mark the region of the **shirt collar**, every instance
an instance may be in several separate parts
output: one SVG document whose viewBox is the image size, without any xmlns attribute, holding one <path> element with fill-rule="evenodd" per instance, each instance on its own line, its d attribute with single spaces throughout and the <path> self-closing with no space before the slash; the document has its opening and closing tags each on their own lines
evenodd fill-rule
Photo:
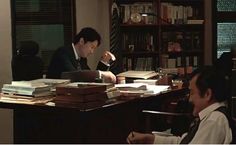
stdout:
<svg viewBox="0 0 236 145">
<path fill-rule="evenodd" d="M 79 55 L 78 54 L 74 45 L 74 43 L 72 43 L 72 46 L 76 60 L 80 59 Z"/>
<path fill-rule="evenodd" d="M 207 107 L 201 111 L 199 112 L 199 116 L 200 120 L 201 120 L 212 112 L 218 108 L 222 106 L 225 106 L 225 103 L 223 102 L 217 102 L 215 103 L 214 103 L 211 105 Z"/>
</svg>

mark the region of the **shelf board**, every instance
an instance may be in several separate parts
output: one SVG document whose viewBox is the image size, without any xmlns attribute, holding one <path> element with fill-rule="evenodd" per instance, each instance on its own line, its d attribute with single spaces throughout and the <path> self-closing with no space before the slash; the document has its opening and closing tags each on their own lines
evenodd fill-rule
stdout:
<svg viewBox="0 0 236 145">
<path fill-rule="evenodd" d="M 161 24 L 160 26 L 163 28 L 169 28 L 173 27 L 174 28 L 192 28 L 190 29 L 195 28 L 203 28 L 204 24 Z M 145 24 L 139 23 L 141 24 L 137 23 L 139 24 L 131 23 L 133 24 L 122 24 L 119 26 L 124 27 L 159 27 L 159 24 Z"/>
<path fill-rule="evenodd" d="M 186 50 L 178 52 L 163 52 L 162 54 L 176 55 L 188 55 L 199 54 L 203 53 L 203 50 L 199 50 L 195 49 L 193 50 Z"/>
<path fill-rule="evenodd" d="M 185 53 L 202 53 L 204 51 L 202 50 L 194 49 L 192 50 L 188 50 L 182 51 Z"/>
<path fill-rule="evenodd" d="M 162 24 L 164 25 L 161 25 L 161 29 L 168 29 L 166 30 L 171 29 L 169 30 L 177 29 L 181 29 L 184 30 L 182 29 L 186 30 L 187 29 L 196 30 L 194 29 L 199 30 L 204 29 L 204 24 L 172 24 L 170 25 L 166 24 Z"/>
<path fill-rule="evenodd" d="M 117 1 L 117 3 L 122 4 L 130 4 L 138 2 L 153 2 L 153 0 L 121 0 Z"/>
<path fill-rule="evenodd" d="M 136 57 L 137 56 L 142 57 L 140 56 L 145 57 L 151 57 L 156 56 L 160 53 L 156 52 L 125 52 L 124 51 L 123 56 L 128 57 L 132 57 L 132 56 Z"/>
<path fill-rule="evenodd" d="M 119 26 L 124 27 L 158 27 L 158 24 L 136 24 L 132 23 L 134 24 L 122 24 Z"/>
<path fill-rule="evenodd" d="M 204 0 L 159 0 L 162 2 L 175 3 L 186 3 L 184 4 L 188 3 L 186 4 L 193 3 L 199 3 L 200 2 L 201 3 L 202 2 L 203 4 Z"/>
</svg>

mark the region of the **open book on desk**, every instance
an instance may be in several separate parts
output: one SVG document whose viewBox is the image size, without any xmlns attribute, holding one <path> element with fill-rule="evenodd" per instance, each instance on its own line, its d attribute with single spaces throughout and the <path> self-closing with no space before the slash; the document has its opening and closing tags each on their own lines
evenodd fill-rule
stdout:
<svg viewBox="0 0 236 145">
<path fill-rule="evenodd" d="M 129 83 L 127 84 L 116 84 L 115 87 L 119 89 L 122 94 L 139 95 L 137 94 L 144 95 L 155 95 L 160 93 L 164 91 L 166 91 L 171 87 L 167 85 L 150 85 L 143 83 Z"/>
<path fill-rule="evenodd" d="M 158 79 L 136 79 L 132 81 L 135 83 L 144 83 L 150 85 L 157 85 L 158 83 Z"/>
<path fill-rule="evenodd" d="M 114 87 L 114 84 L 110 83 L 103 83 L 89 82 L 75 82 L 67 84 L 67 86 L 77 87 L 90 86 L 105 86 L 107 90 L 108 89 Z"/>
<path fill-rule="evenodd" d="M 147 84 L 141 83 L 127 83 L 125 84 L 114 84 L 116 85 L 114 86 L 120 90 L 127 91 L 134 91 L 143 90 L 147 90 Z"/>
<path fill-rule="evenodd" d="M 162 92 L 164 92 L 170 89 L 170 86 L 168 85 L 147 85 L 147 88 L 148 90 L 153 92 L 154 93 L 149 93 L 149 95 L 156 95 Z"/>
<path fill-rule="evenodd" d="M 138 79 L 147 79 L 152 78 L 158 75 L 158 73 L 154 71 L 125 71 L 127 72 L 123 72 L 117 75 L 119 77 L 131 78 Z"/>
</svg>

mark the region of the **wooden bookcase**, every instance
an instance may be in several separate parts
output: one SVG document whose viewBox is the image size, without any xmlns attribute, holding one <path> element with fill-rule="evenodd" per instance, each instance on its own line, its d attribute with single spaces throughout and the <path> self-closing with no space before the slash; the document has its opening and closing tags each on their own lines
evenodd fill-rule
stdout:
<svg viewBox="0 0 236 145">
<path fill-rule="evenodd" d="M 204 0 L 116 0 L 120 13 L 120 29 L 121 35 L 120 41 L 123 60 L 123 71 L 130 70 L 158 70 L 158 68 L 172 68 L 192 66 L 196 67 L 203 64 L 204 54 Z"/>
</svg>

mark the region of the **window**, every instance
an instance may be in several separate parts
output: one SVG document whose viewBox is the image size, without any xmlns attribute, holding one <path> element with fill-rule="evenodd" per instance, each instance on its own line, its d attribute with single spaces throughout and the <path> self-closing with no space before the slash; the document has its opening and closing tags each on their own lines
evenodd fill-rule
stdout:
<svg viewBox="0 0 236 145">
<path fill-rule="evenodd" d="M 33 40 L 39 44 L 40 50 L 39 55 L 43 59 L 45 66 L 45 71 L 49 64 L 51 57 L 53 53 L 58 47 L 69 44 L 71 43 L 75 32 L 75 21 L 74 10 L 75 0 L 11 0 L 12 8 L 12 13 L 13 35 L 13 56 L 16 55 L 17 50 L 21 41 Z"/>
<path fill-rule="evenodd" d="M 214 57 L 215 59 L 220 57 L 223 52 L 228 52 L 236 43 L 236 18 L 235 20 L 236 14 L 236 1 L 234 0 L 218 0 L 216 1 L 212 1 L 213 3 L 213 44 L 213 54 L 215 55 Z"/>
</svg>

